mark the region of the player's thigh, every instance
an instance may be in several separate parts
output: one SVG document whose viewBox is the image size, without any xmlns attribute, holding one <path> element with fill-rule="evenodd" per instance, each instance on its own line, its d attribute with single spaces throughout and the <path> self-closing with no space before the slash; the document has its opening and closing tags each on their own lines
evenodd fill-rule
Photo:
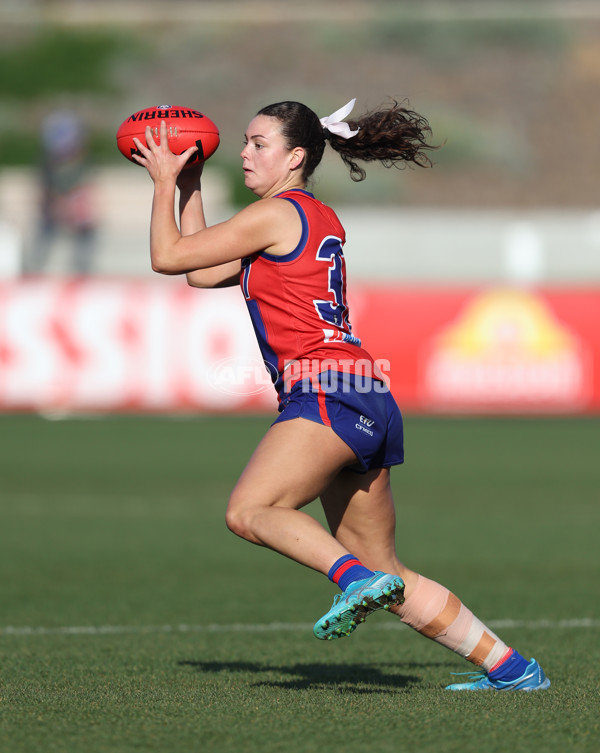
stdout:
<svg viewBox="0 0 600 753">
<path fill-rule="evenodd" d="M 229 509 L 244 507 L 276 505 L 293 508 L 299 508 L 317 498 L 321 492 L 345 466 L 356 462 L 356 456 L 348 446 L 331 428 L 313 421 L 301 418 L 293 419 L 272 425 L 257 447 L 241 476 L 231 496 Z"/>
</svg>

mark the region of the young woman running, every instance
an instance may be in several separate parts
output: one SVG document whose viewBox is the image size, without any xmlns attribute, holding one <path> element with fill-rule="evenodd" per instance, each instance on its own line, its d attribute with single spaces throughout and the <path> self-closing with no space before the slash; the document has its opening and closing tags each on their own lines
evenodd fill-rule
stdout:
<svg viewBox="0 0 600 753">
<path fill-rule="evenodd" d="M 261 351 L 279 398 L 279 415 L 258 445 L 231 494 L 225 522 L 234 533 L 255 544 L 268 547 L 327 576 L 342 589 L 329 611 L 315 623 L 314 632 L 319 640 L 348 636 L 372 612 L 381 608 L 393 611 L 404 623 L 474 663 L 480 671 L 467 682 L 449 685 L 450 690 L 538 690 L 551 685 L 535 658 L 528 661 L 504 643 L 446 588 L 410 569 L 398 559 L 395 546 L 395 509 L 390 484 L 390 467 L 403 462 L 403 431 L 401 414 L 376 363 L 351 328 L 347 302 L 344 257 L 345 232 L 333 210 L 320 202 L 305 188 L 329 143 L 348 167 L 353 180 L 363 180 L 366 172 L 356 162 L 378 161 L 387 166 L 409 163 L 427 167 L 430 129 L 424 117 L 396 103 L 346 122 L 355 100 L 322 120 L 304 104 L 288 101 L 263 107 L 249 124 L 241 154 L 245 185 L 260 198 L 224 222 L 208 227 L 202 210 L 201 167 L 182 170 L 196 147 L 176 156 L 168 148 L 166 126 L 163 121 L 158 144 L 148 127 L 145 145 L 136 139 L 139 163 L 146 167 L 155 185 L 151 221 L 151 258 L 153 271 L 169 275 L 186 274 L 190 286 L 208 288 L 241 285 Z M 301 509 L 320 497 L 330 531 Z M 177 186 L 179 190 L 179 227 L 173 209 Z"/>
</svg>

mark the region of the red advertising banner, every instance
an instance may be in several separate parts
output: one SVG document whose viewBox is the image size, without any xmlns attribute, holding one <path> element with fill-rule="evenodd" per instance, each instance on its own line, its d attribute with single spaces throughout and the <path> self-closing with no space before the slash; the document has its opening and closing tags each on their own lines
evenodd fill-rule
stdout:
<svg viewBox="0 0 600 753">
<path fill-rule="evenodd" d="M 399 403 L 407 410 L 428 412 L 509 413 L 583 412 L 600 410 L 600 289 L 571 289 L 533 290 L 517 288 L 407 289 L 377 287 L 360 290 L 360 308 L 366 315 L 360 326 L 360 335 L 376 358 L 385 352 L 390 361 L 391 387 Z"/>
<path fill-rule="evenodd" d="M 133 280 L 65 280 L 40 278 L 0 284 L 0 410 L 75 411 L 273 411 L 276 405 L 273 389 L 260 357 L 240 290 L 194 290 L 179 279 Z M 354 332 L 380 364 L 403 411 L 438 413 L 575 413 L 600 411 L 600 289 L 406 288 L 398 286 L 354 286 L 349 294 Z"/>
</svg>

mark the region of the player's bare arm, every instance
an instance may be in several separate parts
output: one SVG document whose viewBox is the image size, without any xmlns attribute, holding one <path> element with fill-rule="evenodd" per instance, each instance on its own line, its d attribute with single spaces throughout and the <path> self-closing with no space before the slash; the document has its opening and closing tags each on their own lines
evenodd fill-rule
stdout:
<svg viewBox="0 0 600 753">
<path fill-rule="evenodd" d="M 154 271 L 164 274 L 179 274 L 216 267 L 235 261 L 239 263 L 241 259 L 261 251 L 276 255 L 282 255 L 294 249 L 301 237 L 301 221 L 294 207 L 285 200 L 275 199 L 265 199 L 250 205 L 228 220 L 183 237 L 175 222 L 173 211 L 173 192 L 168 192 L 162 184 L 155 188 L 155 199 L 152 212 L 150 241 L 152 267 Z"/>
<path fill-rule="evenodd" d="M 177 186 L 179 190 L 179 202 L 180 228 L 182 236 L 191 235 L 205 229 L 207 225 L 205 218 L 201 188 L 201 181 L 204 163 L 200 163 L 182 170 L 177 179 Z M 200 288 L 220 288 L 238 285 L 241 268 L 241 260 L 235 260 L 225 264 L 210 268 L 195 270 L 186 274 L 188 284 L 193 287 Z"/>
</svg>

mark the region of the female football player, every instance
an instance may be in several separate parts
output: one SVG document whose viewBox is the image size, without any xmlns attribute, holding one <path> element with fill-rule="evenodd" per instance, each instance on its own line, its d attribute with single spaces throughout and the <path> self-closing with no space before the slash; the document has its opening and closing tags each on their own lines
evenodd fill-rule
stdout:
<svg viewBox="0 0 600 753">
<path fill-rule="evenodd" d="M 136 139 L 137 161 L 147 169 L 155 185 L 151 221 L 151 259 L 153 271 L 169 275 L 186 274 L 190 285 L 203 288 L 241 285 L 262 353 L 278 394 L 279 416 L 260 442 L 231 494 L 226 515 L 227 527 L 252 543 L 270 548 L 328 576 L 343 591 L 313 629 L 317 639 L 347 637 L 373 610 L 390 608 L 406 624 L 477 665 L 479 672 L 470 681 L 447 686 L 451 689 L 536 690 L 551 685 L 535 659 L 528 661 L 505 644 L 446 588 L 406 567 L 397 557 L 395 547 L 395 512 L 390 483 L 390 467 L 403 462 L 403 419 L 377 364 L 352 331 L 345 292 L 344 230 L 334 212 L 307 191 L 307 183 L 321 159 L 327 143 L 341 156 L 353 180 L 363 180 L 366 172 L 357 162 L 379 161 L 386 166 L 412 164 L 429 167 L 430 129 L 426 119 L 396 102 L 345 123 L 355 100 L 323 120 L 302 103 L 285 101 L 262 108 L 248 126 L 241 154 L 245 185 L 260 198 L 227 221 L 208 227 L 203 213 L 200 167 L 183 169 L 196 147 L 175 156 L 168 147 L 166 126 L 163 120 L 158 143 L 148 127 L 145 145 Z M 317 498 L 322 502 L 330 532 L 301 509 Z M 174 214 L 175 187 L 179 187 L 179 228 Z"/>
</svg>

